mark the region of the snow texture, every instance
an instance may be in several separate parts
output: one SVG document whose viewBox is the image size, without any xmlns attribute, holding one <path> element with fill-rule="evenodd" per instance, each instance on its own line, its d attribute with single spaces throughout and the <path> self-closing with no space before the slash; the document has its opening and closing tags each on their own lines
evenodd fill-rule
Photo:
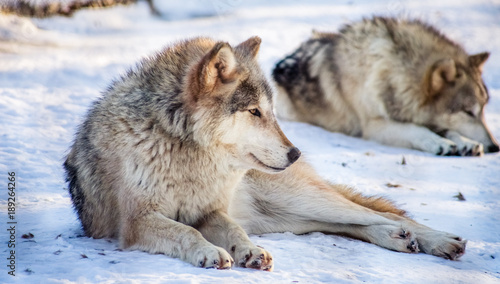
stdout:
<svg viewBox="0 0 500 284">
<path fill-rule="evenodd" d="M 236 44 L 256 34 L 263 38 L 259 56 L 263 70 L 269 75 L 274 64 L 308 38 L 313 28 L 322 31 L 336 31 L 341 25 L 374 15 L 418 18 L 433 24 L 472 53 L 487 51 L 493 52 L 485 67 L 484 78 L 492 97 L 486 108 L 486 120 L 495 137 L 500 136 L 500 2 L 493 0 L 457 1 L 337 1 L 334 5 L 328 1 L 261 1 L 223 0 L 203 1 L 186 0 L 179 3 L 175 1 L 156 1 L 164 17 L 152 17 L 144 1 L 132 6 L 76 12 L 72 18 L 60 17 L 38 20 L 0 14 L 0 178 L 2 182 L 0 194 L 0 283 L 358 283 L 500 283 L 500 154 L 489 154 L 479 158 L 440 157 L 416 151 L 390 147 L 335 133 L 302 123 L 281 122 L 284 131 L 324 178 L 334 182 L 348 184 L 369 195 L 382 195 L 393 200 L 420 222 L 431 227 L 459 235 L 468 240 L 467 253 L 457 262 L 423 254 L 405 254 L 386 250 L 371 244 L 339 236 L 314 233 L 303 235 L 281 233 L 251 236 L 252 241 L 270 251 L 275 261 L 275 271 L 271 273 L 238 268 L 226 271 L 199 269 L 177 259 L 135 251 L 119 251 L 116 240 L 83 238 L 79 222 L 72 208 L 61 166 L 76 129 L 88 107 L 108 84 L 140 59 L 177 40 L 200 35 L 209 36 Z M 16 277 L 8 275 L 6 265 L 9 256 L 7 222 L 7 172 L 16 172 Z M 455 197 L 460 191 L 466 200 L 461 202 Z M 21 235 L 31 233 L 35 238 L 23 239 Z"/>
</svg>

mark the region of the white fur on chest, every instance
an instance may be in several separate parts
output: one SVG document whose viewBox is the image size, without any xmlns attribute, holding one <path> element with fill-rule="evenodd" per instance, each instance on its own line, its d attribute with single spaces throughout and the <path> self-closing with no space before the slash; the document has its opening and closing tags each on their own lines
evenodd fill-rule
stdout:
<svg viewBox="0 0 500 284">
<path fill-rule="evenodd" d="M 161 213 L 167 217 L 185 224 L 192 225 L 208 214 L 216 210 L 227 211 L 228 207 L 236 186 L 242 178 L 246 170 L 233 168 L 229 163 L 230 159 L 224 152 L 211 149 L 210 151 L 184 143 L 171 142 L 163 137 L 152 135 L 132 151 L 128 154 L 123 166 L 129 181 L 128 192 L 129 198 L 140 200 L 148 200 L 148 204 L 139 204 Z"/>
</svg>

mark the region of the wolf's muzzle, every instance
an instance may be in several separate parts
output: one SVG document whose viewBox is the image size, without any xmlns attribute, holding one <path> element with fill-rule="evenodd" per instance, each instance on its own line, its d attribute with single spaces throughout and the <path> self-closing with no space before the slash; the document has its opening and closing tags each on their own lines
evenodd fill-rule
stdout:
<svg viewBox="0 0 500 284">
<path fill-rule="evenodd" d="M 488 146 L 488 153 L 495 153 L 500 151 L 500 149 L 498 145 L 493 144 L 493 145 Z"/>
<path fill-rule="evenodd" d="M 294 147 L 288 152 L 287 156 L 290 163 L 295 163 L 293 162 L 297 161 L 301 154 L 300 150 L 298 148 Z"/>
</svg>

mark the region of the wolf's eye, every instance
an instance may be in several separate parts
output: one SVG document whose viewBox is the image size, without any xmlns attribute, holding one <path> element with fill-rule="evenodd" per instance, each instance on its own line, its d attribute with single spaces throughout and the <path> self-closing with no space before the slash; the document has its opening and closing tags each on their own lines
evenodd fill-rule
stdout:
<svg viewBox="0 0 500 284">
<path fill-rule="evenodd" d="M 250 109 L 249 112 L 253 115 L 259 117 L 261 117 L 261 115 L 260 111 L 256 108 L 254 109 Z"/>
<path fill-rule="evenodd" d="M 466 110 L 463 111 L 469 116 L 473 118 L 475 118 L 475 115 L 472 111 Z"/>
</svg>

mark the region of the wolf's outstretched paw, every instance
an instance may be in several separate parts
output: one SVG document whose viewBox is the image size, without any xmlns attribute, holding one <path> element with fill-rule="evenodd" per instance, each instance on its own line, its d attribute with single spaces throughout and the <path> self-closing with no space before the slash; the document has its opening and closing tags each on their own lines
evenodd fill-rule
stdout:
<svg viewBox="0 0 500 284">
<path fill-rule="evenodd" d="M 255 269 L 267 271 L 273 271 L 273 260 L 271 254 L 262 248 L 254 246 L 252 247 L 247 247 L 242 246 L 238 247 L 234 247 L 234 253 L 238 266 Z"/>
<path fill-rule="evenodd" d="M 440 145 L 436 153 L 436 155 L 448 156 L 452 156 L 457 155 L 457 145 L 454 143 L 450 141 L 450 143 L 447 142 Z"/>
<path fill-rule="evenodd" d="M 449 139 L 440 137 L 436 135 L 436 137 L 432 137 L 421 139 L 423 140 L 414 141 L 416 148 L 424 151 L 430 153 L 437 155 L 448 156 L 456 155 L 458 150 L 457 145 L 455 142 Z"/>
<path fill-rule="evenodd" d="M 224 249 L 211 245 L 213 246 L 206 246 L 199 249 L 192 258 L 192 263 L 196 266 L 206 268 L 226 269 L 230 269 L 234 262 L 231 256 Z"/>
<path fill-rule="evenodd" d="M 463 156 L 480 156 L 484 155 L 484 149 L 482 144 L 478 142 L 471 140 L 468 141 L 462 145 L 458 145 L 458 155 Z"/>
<path fill-rule="evenodd" d="M 434 234 L 429 234 L 426 239 L 422 240 L 418 239 L 419 244 L 423 252 L 437 256 L 442 257 L 446 259 L 455 260 L 459 259 L 465 253 L 466 245 L 467 241 L 457 236 L 448 233 L 436 231 Z"/>
<path fill-rule="evenodd" d="M 455 260 L 459 259 L 465 253 L 466 245 L 467 241 L 462 239 L 458 237 L 449 237 L 445 240 L 442 240 L 439 245 L 435 247 L 431 250 L 431 254 L 442 257 L 446 259 Z"/>
<path fill-rule="evenodd" d="M 414 253 L 418 253 L 419 251 L 418 243 L 413 234 L 406 230 L 402 228 L 396 230 L 391 233 L 391 237 L 396 240 L 396 250 L 401 252 Z"/>
<path fill-rule="evenodd" d="M 388 249 L 400 252 L 411 253 L 415 253 L 419 252 L 419 248 L 418 243 L 413 233 L 408 230 L 397 225 L 372 225 L 364 228 L 366 235 L 368 241 L 375 244 Z"/>
<path fill-rule="evenodd" d="M 480 156 L 484 154 L 484 147 L 481 143 L 468 138 L 463 136 L 459 133 L 455 131 L 448 130 L 445 137 L 450 140 L 454 142 L 457 146 L 457 155 L 462 156 Z"/>
</svg>

